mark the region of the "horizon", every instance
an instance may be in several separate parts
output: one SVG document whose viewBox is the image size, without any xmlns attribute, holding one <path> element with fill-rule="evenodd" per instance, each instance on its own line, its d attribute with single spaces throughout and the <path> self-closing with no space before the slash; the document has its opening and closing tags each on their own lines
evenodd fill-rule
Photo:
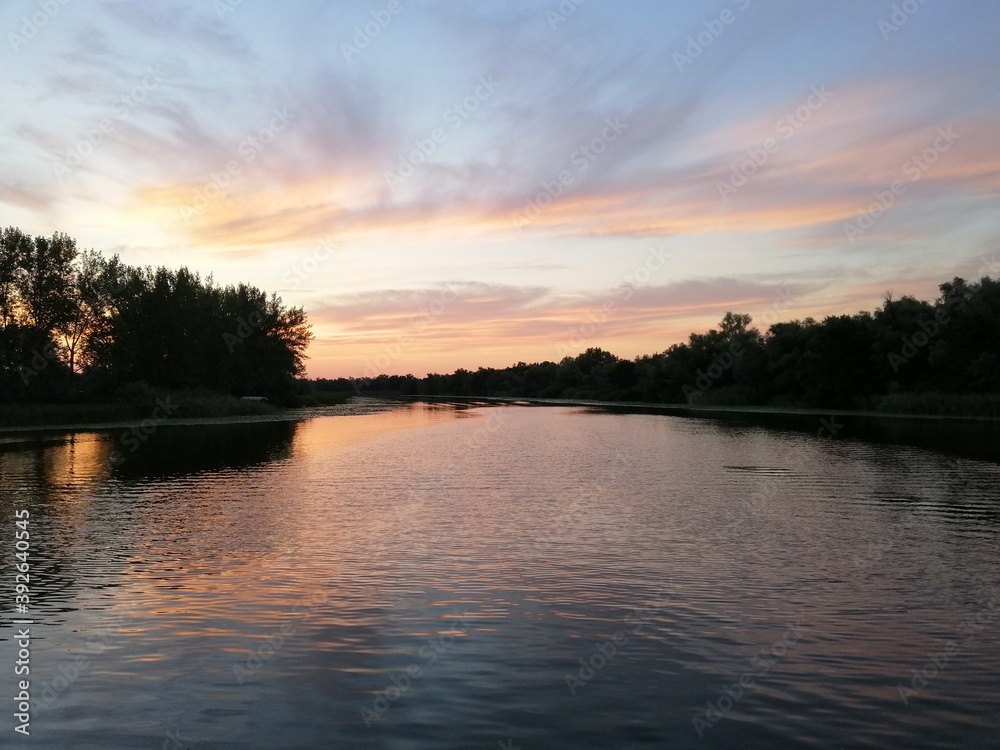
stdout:
<svg viewBox="0 0 1000 750">
<path fill-rule="evenodd" d="M 616 352 L 594 346 L 586 346 L 586 340 L 577 351 L 572 348 L 573 336 L 565 342 L 560 345 L 556 357 L 545 359 L 519 360 L 500 365 L 485 365 L 459 366 L 447 371 L 429 371 L 421 373 L 407 372 L 391 373 L 377 369 L 380 363 L 377 358 L 366 363 L 366 368 L 373 364 L 376 370 L 375 374 L 324 376 L 305 376 L 309 379 L 317 379 L 364 381 L 373 379 L 381 375 L 404 377 L 411 376 L 421 380 L 432 375 L 449 375 L 461 370 L 474 372 L 478 369 L 508 369 L 524 364 L 530 366 L 546 363 L 558 363 L 565 357 L 574 358 L 590 349 L 599 349 L 613 355 L 619 360 L 635 361 L 643 357 L 664 355 L 671 344 L 687 343 L 687 336 L 658 350 L 640 353 L 630 357 L 619 356 Z M 766 335 L 772 323 L 813 320 L 818 324 L 823 320 L 809 316 L 802 318 L 788 318 L 780 315 L 780 293 L 771 311 L 767 311 L 763 323 L 752 316 L 748 329 L 756 330 L 762 335 Z M 993 278 L 990 274 L 1000 273 L 1000 261 L 983 257 L 979 272 L 964 280 L 970 283 L 977 283 L 983 278 Z M 913 298 L 933 305 L 941 294 L 925 299 L 904 291 L 897 294 L 895 290 L 885 290 L 880 298 L 884 304 L 888 292 L 892 291 L 891 298 L 896 301 L 905 298 Z M 882 307 L 878 305 L 870 308 L 851 311 L 831 312 L 830 316 L 873 313 Z M 717 323 L 701 330 L 689 332 L 688 336 L 704 334 L 720 328 Z M 959 277 L 952 277 L 940 283 L 948 283 Z M 741 314 L 740 310 L 727 311 Z"/>
<path fill-rule="evenodd" d="M 46 236 L 57 230 L 132 265 L 186 266 L 223 284 L 248 282 L 305 309 L 316 335 L 306 364 L 308 378 L 360 377 L 368 362 L 387 357 L 384 374 L 412 375 L 550 361 L 598 347 L 625 359 L 660 352 L 716 325 L 726 310 L 750 314 L 762 332 L 772 322 L 874 310 L 885 292 L 934 300 L 938 284 L 957 275 L 976 282 L 997 248 L 995 203 L 1000 185 L 1000 93 L 989 83 L 1000 57 L 991 37 L 1000 9 L 984 1 L 945 6 L 909 1 L 804 8 L 739 0 L 664 8 L 646 0 L 612 8 L 583 0 L 448 7 L 395 0 L 354 5 L 311 2 L 280 8 L 233 0 L 142 8 L 118 1 L 15 1 L 0 12 L 8 79 L 0 122 L 7 160 L 0 188 L 1 223 Z"/>
</svg>

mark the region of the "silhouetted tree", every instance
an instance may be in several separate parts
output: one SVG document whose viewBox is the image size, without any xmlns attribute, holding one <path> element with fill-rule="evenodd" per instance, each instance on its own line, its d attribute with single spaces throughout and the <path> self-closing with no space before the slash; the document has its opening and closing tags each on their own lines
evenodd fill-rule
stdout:
<svg viewBox="0 0 1000 750">
<path fill-rule="evenodd" d="M 763 336 L 752 324 L 751 315 L 726 312 L 717 329 L 691 334 L 686 342 L 674 344 L 663 352 L 625 361 L 600 348 L 590 348 L 575 357 L 564 357 L 560 362 L 520 363 L 504 369 L 459 370 L 450 375 L 432 374 L 407 386 L 424 395 L 503 396 L 713 404 L 766 404 L 828 408 L 870 408 L 886 395 L 924 391 L 1000 393 L 1000 282 L 987 278 L 972 284 L 957 278 L 940 286 L 942 296 L 932 304 L 906 295 L 896 300 L 888 291 L 878 311 L 826 317 L 821 323 L 811 318 L 773 324 Z M 378 379 L 381 387 L 390 381 Z"/>
<path fill-rule="evenodd" d="M 295 378 L 303 373 L 305 352 L 312 335 L 303 309 L 286 307 L 278 297 L 244 284 L 222 288 L 188 269 L 137 268 L 124 265 L 117 256 L 107 259 L 92 251 L 78 254 L 75 241 L 61 233 L 33 239 L 13 227 L 0 233 L 0 364 L 3 368 L 0 396 L 9 399 L 43 394 L 39 384 L 60 382 L 59 389 L 47 388 L 46 393 L 73 391 L 72 376 L 80 373 L 106 390 L 134 382 L 169 388 L 203 388 L 239 394 L 279 395 L 295 389 Z"/>
</svg>

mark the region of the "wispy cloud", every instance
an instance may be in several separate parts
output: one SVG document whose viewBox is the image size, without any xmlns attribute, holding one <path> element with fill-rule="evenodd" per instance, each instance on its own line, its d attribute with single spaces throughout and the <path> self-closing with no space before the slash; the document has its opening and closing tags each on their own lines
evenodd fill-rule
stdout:
<svg viewBox="0 0 1000 750">
<path fill-rule="evenodd" d="M 123 0 L 74 0 L 36 38 L 6 56 L 0 117 L 0 207 L 36 229 L 77 231 L 85 244 L 106 248 L 128 242 L 163 257 L 269 286 L 295 253 L 322 237 L 338 242 L 344 254 L 289 293 L 291 303 L 311 305 L 306 287 L 347 300 L 352 287 L 432 290 L 447 278 L 487 279 L 491 290 L 470 288 L 456 308 L 492 340 L 474 351 L 499 359 L 505 338 L 542 348 L 620 274 L 621 259 L 645 241 L 669 242 L 675 259 L 670 276 L 636 297 L 601 332 L 627 349 L 652 350 L 715 316 L 719 304 L 753 305 L 756 286 L 784 276 L 824 286 L 812 309 L 826 309 L 820 299 L 855 305 L 876 286 L 904 277 L 920 283 L 970 259 L 996 239 L 990 228 L 1000 182 L 1000 94 L 988 84 L 1000 57 L 989 31 L 1000 21 L 1000 8 L 978 3 L 975 12 L 932 3 L 887 40 L 876 26 L 886 8 L 857 0 L 823 6 L 745 2 L 666 4 L 643 0 L 624 7 L 585 2 L 554 29 L 542 3 L 491 1 L 446 8 L 425 4 L 408 5 L 360 54 L 347 61 L 340 47 L 369 16 L 349 3 L 239 4 L 221 17 L 210 3 L 137 4 Z M 862 238 L 852 243 L 843 231 L 930 146 L 939 127 L 953 128 L 960 139 L 904 190 Z M 386 321 L 365 312 L 365 305 L 394 307 L 392 295 L 310 310 L 343 348 L 350 336 L 373 336 Z M 474 335 L 442 318 L 426 340 L 427 362 L 450 350 L 455 361 L 476 345 Z M 52 168 L 107 118 L 115 127 L 67 179 L 58 179 Z M 120 105 L 152 66 L 164 79 L 124 113 Z M 386 179 L 406 158 L 418 166 L 401 186 Z M 0 8 L 0 27 L 21 28 L 20 10 Z M 473 96 L 483 76 L 497 83 L 487 98 Z M 761 163 L 744 166 L 771 138 L 776 142 Z M 427 155 L 414 151 L 439 129 L 444 132 Z M 809 104 L 817 87 L 831 93 L 820 107 Z M 457 129 L 445 114 L 468 105 Z M 800 119 L 790 133 L 779 124 L 790 115 Z M 330 357 L 331 338 L 316 349 Z M 611 139 L 608 120 L 622 123 Z M 289 114 L 276 130 L 276 112 Z M 739 189 L 719 192 L 735 178 Z"/>
</svg>

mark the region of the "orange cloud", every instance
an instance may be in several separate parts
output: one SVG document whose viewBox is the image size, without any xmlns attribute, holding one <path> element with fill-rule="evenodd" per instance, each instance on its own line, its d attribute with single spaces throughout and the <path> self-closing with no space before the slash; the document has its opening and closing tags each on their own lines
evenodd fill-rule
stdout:
<svg viewBox="0 0 1000 750">
<path fill-rule="evenodd" d="M 559 295 L 540 287 L 527 288 L 485 284 L 462 284 L 412 291 L 388 291 L 346 296 L 310 310 L 317 336 L 311 350 L 310 375 L 370 377 L 382 372 L 397 374 L 451 371 L 459 367 L 504 366 L 517 361 L 557 360 L 595 346 L 629 357 L 660 351 L 696 332 L 716 325 L 726 309 L 757 315 L 788 309 L 788 296 L 807 296 L 821 287 L 815 282 L 803 282 L 792 290 L 765 283 L 706 278 L 656 286 L 617 287 L 602 294 Z"/>
<path fill-rule="evenodd" d="M 404 191 L 394 195 L 377 169 L 378 159 L 335 164 L 326 151 L 337 146 L 310 132 L 266 155 L 266 164 L 243 165 L 223 194 L 212 184 L 177 183 L 143 188 L 136 196 L 137 212 L 179 228 L 191 244 L 253 253 L 255 248 L 331 237 L 346 243 L 410 242 L 415 236 L 447 242 L 533 236 L 656 236 L 729 232 L 770 232 L 817 227 L 854 218 L 859 207 L 869 204 L 872 192 L 903 178 L 909 163 L 934 145 L 937 126 L 954 128 L 959 140 L 920 176 L 920 189 L 901 197 L 899 205 L 942 193 L 994 194 L 1000 184 L 1000 150 L 996 145 L 997 115 L 987 112 L 948 123 L 934 122 L 919 81 L 899 78 L 827 90 L 826 99 L 810 91 L 720 127 L 690 135 L 686 140 L 643 145 L 666 157 L 629 175 L 628 170 L 580 173 L 563 194 L 552 200 L 539 185 L 525 196 L 483 178 L 483 170 L 424 169 Z M 756 154 L 769 138 L 776 146 L 734 191 L 721 188 L 738 175 L 752 148 Z M 465 190 L 453 185 L 456 174 L 466 174 L 470 183 Z M 316 160 L 302 158 L 301 150 L 318 149 Z M 510 165 L 498 164 L 494 169 L 503 173 Z"/>
</svg>

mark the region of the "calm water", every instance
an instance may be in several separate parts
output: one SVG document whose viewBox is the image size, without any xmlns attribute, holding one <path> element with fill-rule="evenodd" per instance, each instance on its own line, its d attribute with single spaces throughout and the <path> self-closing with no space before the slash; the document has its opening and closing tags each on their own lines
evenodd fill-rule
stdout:
<svg viewBox="0 0 1000 750">
<path fill-rule="evenodd" d="M 416 404 L 385 413 L 267 424 L 161 428 L 119 467 L 108 462 L 120 434 L 87 433 L 0 443 L 4 581 L 13 582 L 13 511 L 31 509 L 33 609 L 31 739 L 14 734 L 12 586 L 5 582 L 0 649 L 0 745 L 5 748 L 221 748 L 535 749 L 570 748 L 966 748 L 1000 745 L 1000 466 L 906 448 L 655 415 L 608 414 L 573 408 L 459 408 Z"/>
</svg>

